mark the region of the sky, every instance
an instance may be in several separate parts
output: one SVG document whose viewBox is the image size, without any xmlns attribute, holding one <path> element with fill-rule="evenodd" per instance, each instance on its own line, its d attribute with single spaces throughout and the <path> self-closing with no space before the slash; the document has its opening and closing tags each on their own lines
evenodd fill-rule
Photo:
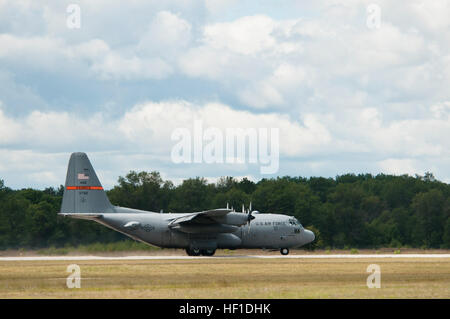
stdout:
<svg viewBox="0 0 450 319">
<path fill-rule="evenodd" d="M 255 181 L 284 175 L 333 177 L 345 173 L 423 174 L 431 171 L 440 181 L 450 181 L 450 1 L 361 1 L 357 0 L 291 1 L 204 0 L 158 1 L 139 0 L 125 1 L 62 1 L 0 0 L 0 178 L 11 188 L 42 188 L 64 184 L 68 160 L 72 152 L 81 151 L 88 154 L 104 186 L 109 188 L 130 171 L 159 171 L 162 177 L 177 183 L 187 178 L 201 176 L 213 182 L 220 176 L 247 177 Z M 176 143 L 172 136 L 178 127 L 194 133 L 194 121 L 201 121 L 204 128 L 215 128 L 224 133 L 228 128 L 279 129 L 279 164 L 276 173 L 262 174 L 258 163 L 175 163 L 171 154 Z M 80 11 L 69 8 L 74 3 Z"/>
</svg>

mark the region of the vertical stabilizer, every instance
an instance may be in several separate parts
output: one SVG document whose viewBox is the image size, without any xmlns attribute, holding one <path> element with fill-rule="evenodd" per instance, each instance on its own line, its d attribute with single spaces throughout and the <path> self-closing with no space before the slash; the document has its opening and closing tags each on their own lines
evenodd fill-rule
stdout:
<svg viewBox="0 0 450 319">
<path fill-rule="evenodd" d="M 70 158 L 66 179 L 63 199 L 61 209 L 61 214 L 94 214 L 111 213 L 115 211 L 109 200 L 86 154 L 84 153 L 73 153 Z"/>
</svg>

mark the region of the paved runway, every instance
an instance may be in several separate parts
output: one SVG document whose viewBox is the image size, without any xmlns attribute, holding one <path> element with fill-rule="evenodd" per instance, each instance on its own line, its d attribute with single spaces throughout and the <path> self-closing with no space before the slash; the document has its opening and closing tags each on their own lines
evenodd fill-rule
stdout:
<svg viewBox="0 0 450 319">
<path fill-rule="evenodd" d="M 197 256 L 177 256 L 173 255 L 159 256 L 134 256 L 116 257 L 94 256 L 44 256 L 22 257 L 0 257 L 0 261 L 65 261 L 88 260 L 178 260 L 201 259 L 210 258 L 221 259 L 219 258 L 228 259 L 238 258 L 261 259 L 273 259 L 277 258 L 288 259 L 327 259 L 342 258 L 353 259 L 376 258 L 425 258 L 450 258 L 450 254 L 355 254 L 351 255 L 347 254 L 343 254 L 335 255 L 332 254 L 328 255 L 290 255 L 286 256 L 276 255 L 232 255 L 222 256 L 220 255 L 211 257 Z"/>
</svg>

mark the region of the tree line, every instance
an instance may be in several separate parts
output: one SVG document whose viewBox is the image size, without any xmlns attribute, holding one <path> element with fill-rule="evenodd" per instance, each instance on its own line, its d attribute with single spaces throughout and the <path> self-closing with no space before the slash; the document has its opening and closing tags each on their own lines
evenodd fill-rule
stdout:
<svg viewBox="0 0 450 319">
<path fill-rule="evenodd" d="M 311 229 L 318 235 L 313 247 L 330 248 L 354 247 L 359 248 L 399 247 L 434 248 L 450 248 L 450 185 L 436 180 L 430 172 L 423 176 L 354 174 L 339 175 L 334 178 L 312 177 L 308 178 L 288 176 L 261 180 L 256 183 L 246 178 L 239 181 L 231 177 L 222 177 L 215 183 L 208 183 L 206 179 L 200 177 L 187 179 L 176 187 L 171 181 L 163 180 L 158 172 L 139 172 L 131 171 L 124 177 L 119 177 L 117 185 L 106 193 L 113 205 L 166 213 L 183 213 L 225 207 L 227 203 L 238 211 L 252 203 L 253 208 L 263 213 L 275 213 L 295 216 L 305 228 Z M 93 243 L 109 243 L 124 240 L 125 236 L 93 222 L 66 218 L 57 215 L 60 209 L 64 187 L 41 190 L 31 189 L 11 190 L 0 179 L 0 249 L 16 248 L 34 248 L 74 246 Z"/>
</svg>

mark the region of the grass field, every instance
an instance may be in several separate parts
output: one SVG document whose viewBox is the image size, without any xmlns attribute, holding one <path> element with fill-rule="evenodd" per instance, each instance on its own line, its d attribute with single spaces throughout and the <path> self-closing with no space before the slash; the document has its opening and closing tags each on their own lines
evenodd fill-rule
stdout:
<svg viewBox="0 0 450 319">
<path fill-rule="evenodd" d="M 319 260 L 291 259 L 206 258 L 190 260 L 152 260 L 130 261 L 117 260 L 107 261 L 76 261 L 81 269 L 81 289 L 70 289 L 66 287 L 67 266 L 76 262 L 62 261 L 0 261 L 0 298 L 450 298 L 450 258 L 416 259 L 336 259 L 332 258 Z M 366 269 L 369 264 L 378 264 L 381 268 L 381 288 L 369 289 L 366 285 L 367 275 Z"/>
</svg>

